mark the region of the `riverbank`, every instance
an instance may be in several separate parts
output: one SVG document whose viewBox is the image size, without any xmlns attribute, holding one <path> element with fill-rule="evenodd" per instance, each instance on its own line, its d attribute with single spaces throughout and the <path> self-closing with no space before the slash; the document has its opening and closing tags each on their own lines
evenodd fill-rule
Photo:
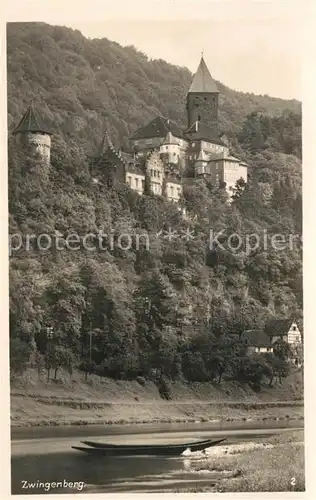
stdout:
<svg viewBox="0 0 316 500">
<path fill-rule="evenodd" d="M 56 382 L 39 379 L 37 373 L 30 371 L 26 375 L 11 381 L 11 423 L 12 427 L 118 424 L 192 422 L 219 422 L 277 420 L 285 421 L 292 419 L 303 420 L 303 410 L 301 376 L 299 372 L 295 373 L 280 386 L 272 388 L 264 387 L 260 393 L 256 393 L 247 386 L 232 382 L 223 381 L 220 385 L 205 383 L 190 384 L 182 382 L 173 382 L 170 387 L 171 400 L 167 401 L 162 399 L 155 384 L 149 381 L 117 381 L 91 376 L 86 382 L 81 373 L 75 373 L 71 380 L 64 373 Z"/>
<path fill-rule="evenodd" d="M 200 489 L 201 492 L 266 492 L 299 491 L 305 491 L 304 454 L 304 431 L 290 431 L 274 436 L 266 437 L 263 442 L 257 442 L 222 447 L 218 447 L 212 451 L 210 458 L 191 460 L 189 470 L 210 478 L 213 474 L 216 479 L 213 485 Z M 214 456 L 216 456 L 216 465 L 214 465 Z"/>
</svg>

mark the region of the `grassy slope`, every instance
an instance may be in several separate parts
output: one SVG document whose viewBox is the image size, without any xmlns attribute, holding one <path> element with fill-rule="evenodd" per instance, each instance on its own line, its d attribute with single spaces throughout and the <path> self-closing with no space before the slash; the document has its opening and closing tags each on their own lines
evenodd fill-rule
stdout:
<svg viewBox="0 0 316 500">
<path fill-rule="evenodd" d="M 30 370 L 24 377 L 13 380 L 11 384 L 11 417 L 13 425 L 60 425 L 70 423 L 75 424 L 127 422 L 139 422 L 187 420 L 217 420 L 224 421 L 249 418 L 253 419 L 282 418 L 303 418 L 303 408 L 301 404 L 302 394 L 301 373 L 295 372 L 282 385 L 270 389 L 265 387 L 261 393 L 255 393 L 250 389 L 235 382 L 223 382 L 220 386 L 198 383 L 194 384 L 174 383 L 171 388 L 172 401 L 162 400 L 156 387 L 151 381 L 142 386 L 135 381 L 117 381 L 91 376 L 86 383 L 82 374 L 76 372 L 70 381 L 68 376 L 62 372 L 57 382 L 46 382 L 45 379 L 38 380 L 37 373 Z M 275 409 L 278 405 L 277 414 Z"/>
<path fill-rule="evenodd" d="M 191 471 L 196 472 L 200 475 L 210 478 L 214 477 L 214 482 L 205 487 L 201 486 L 193 489 L 184 489 L 185 492 L 268 492 L 305 491 L 304 442 L 304 431 L 288 431 L 277 435 L 262 438 L 252 443 L 219 447 L 213 450 L 210 458 L 193 460 L 190 467 Z M 216 453 L 216 459 L 213 458 Z"/>
</svg>

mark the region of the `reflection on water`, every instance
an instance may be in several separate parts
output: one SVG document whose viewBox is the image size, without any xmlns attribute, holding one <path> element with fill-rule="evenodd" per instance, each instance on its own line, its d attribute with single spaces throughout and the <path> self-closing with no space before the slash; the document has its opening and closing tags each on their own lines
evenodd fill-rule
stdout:
<svg viewBox="0 0 316 500">
<path fill-rule="evenodd" d="M 32 455 L 12 458 L 12 494 L 28 494 L 53 493 L 66 493 L 87 492 L 92 489 L 96 491 L 121 491 L 147 487 L 150 485 L 154 490 L 156 481 L 158 486 L 167 481 L 174 483 L 183 481 L 184 473 L 186 482 L 192 479 L 185 471 L 188 467 L 189 461 L 179 458 L 149 457 L 94 457 L 74 452 L 69 453 L 59 453 L 47 455 Z M 49 486 L 54 482 L 64 483 L 58 487 Z M 75 483 L 72 488 L 66 487 L 69 483 Z"/>
</svg>

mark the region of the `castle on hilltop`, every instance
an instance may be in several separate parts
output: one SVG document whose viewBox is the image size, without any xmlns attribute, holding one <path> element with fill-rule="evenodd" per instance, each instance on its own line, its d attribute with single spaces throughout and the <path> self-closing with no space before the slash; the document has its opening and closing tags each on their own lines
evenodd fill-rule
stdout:
<svg viewBox="0 0 316 500">
<path fill-rule="evenodd" d="M 148 192 L 165 197 L 174 202 L 179 202 L 182 196 L 183 180 L 189 176 L 197 178 L 206 177 L 213 185 L 225 187 L 229 194 L 240 178 L 247 182 L 247 164 L 230 154 L 225 135 L 220 133 L 218 123 L 219 92 L 202 55 L 201 60 L 186 97 L 187 125 L 186 130 L 181 130 L 177 124 L 168 118 L 158 116 L 148 123 L 136 130 L 130 139 L 130 152 L 115 149 L 108 134 L 104 136 L 101 146 L 93 165 L 93 174 L 95 183 L 105 181 L 108 185 L 116 181 L 126 182 L 131 188 L 140 194 Z M 50 162 L 51 132 L 41 122 L 32 105 L 26 112 L 14 133 L 18 135 L 41 156 L 44 161 Z"/>
</svg>

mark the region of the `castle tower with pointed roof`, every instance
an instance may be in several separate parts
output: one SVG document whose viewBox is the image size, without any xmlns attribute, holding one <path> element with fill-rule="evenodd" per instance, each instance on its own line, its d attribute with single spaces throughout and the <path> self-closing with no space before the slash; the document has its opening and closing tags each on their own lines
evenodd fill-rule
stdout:
<svg viewBox="0 0 316 500">
<path fill-rule="evenodd" d="M 41 159 L 47 163 L 51 162 L 50 161 L 51 139 L 52 133 L 46 125 L 44 125 L 32 104 L 26 111 L 18 125 L 13 132 L 14 135 L 17 135 L 23 144 L 31 148 L 32 151 L 39 155 Z"/>
<path fill-rule="evenodd" d="M 186 101 L 188 124 L 188 129 L 194 126 L 195 122 L 200 122 L 210 130 L 210 134 L 216 138 L 218 134 L 218 108 L 219 92 L 216 84 L 212 77 L 202 55 L 196 74 L 195 74 L 190 88 L 188 92 Z"/>
<path fill-rule="evenodd" d="M 173 135 L 171 131 L 169 131 L 166 135 L 166 136 L 160 147 L 160 152 L 162 156 L 166 159 L 168 163 L 173 164 L 178 164 L 180 156 L 180 147 L 179 142 Z"/>
</svg>

